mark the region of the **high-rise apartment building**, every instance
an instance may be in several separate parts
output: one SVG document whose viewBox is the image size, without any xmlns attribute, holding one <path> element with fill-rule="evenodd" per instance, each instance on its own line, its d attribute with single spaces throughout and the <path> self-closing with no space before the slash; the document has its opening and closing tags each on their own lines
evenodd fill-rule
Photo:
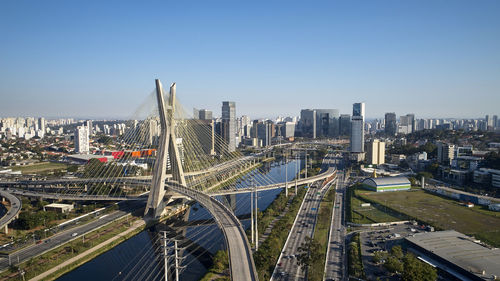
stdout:
<svg viewBox="0 0 500 281">
<path fill-rule="evenodd" d="M 87 127 L 85 126 L 78 126 L 75 131 L 74 136 L 75 152 L 81 154 L 85 154 L 89 153 L 89 131 Z"/>
<path fill-rule="evenodd" d="M 316 111 L 313 109 L 301 109 L 300 127 L 303 137 L 314 138 L 316 138 L 317 134 L 316 130 L 317 128 Z"/>
<path fill-rule="evenodd" d="M 339 113 L 338 109 L 315 109 L 316 115 L 316 137 L 337 137 L 339 133 Z"/>
<path fill-rule="evenodd" d="M 385 163 L 385 142 L 382 142 L 377 139 L 374 139 L 369 143 L 367 151 L 368 157 L 368 162 L 373 165 L 380 165 Z"/>
<path fill-rule="evenodd" d="M 455 146 L 450 144 L 440 142 L 438 143 L 437 144 L 437 159 L 439 163 L 447 165 L 450 165 L 452 161 L 454 158 L 454 154 Z"/>
<path fill-rule="evenodd" d="M 364 130 L 365 108 L 365 103 L 353 103 L 353 114 L 351 124 L 351 137 L 350 142 L 351 148 L 351 152 L 360 153 L 364 152 Z"/>
<path fill-rule="evenodd" d="M 353 106 L 353 119 L 356 119 L 361 118 L 364 122 L 365 120 L 365 103 L 354 103 Z"/>
<path fill-rule="evenodd" d="M 395 113 L 386 113 L 385 116 L 385 133 L 391 135 L 396 135 L 397 130 L 396 115 Z"/>
<path fill-rule="evenodd" d="M 269 146 L 271 145 L 271 141 L 273 137 L 275 129 L 274 128 L 274 123 L 270 120 L 265 120 L 267 121 L 259 122 L 257 124 L 257 129 L 256 127 L 257 133 L 257 138 L 262 142 L 262 146 L 264 147 Z"/>
<path fill-rule="evenodd" d="M 235 102 L 224 101 L 222 107 L 221 129 L 222 137 L 226 142 L 228 146 L 227 148 L 228 152 L 234 152 L 236 149 L 236 121 Z"/>
<path fill-rule="evenodd" d="M 198 114 L 198 119 L 203 120 L 212 120 L 213 116 L 212 118 L 212 111 L 204 109 L 202 109 L 198 111 L 199 115 Z"/>
<path fill-rule="evenodd" d="M 351 128 L 351 116 L 348 114 L 341 114 L 339 120 L 339 135 L 342 136 L 350 136 Z"/>
<path fill-rule="evenodd" d="M 46 123 L 44 118 L 43 117 L 39 117 L 41 118 L 38 118 L 38 129 L 44 132 L 44 134 L 46 130 L 45 123 Z"/>
</svg>

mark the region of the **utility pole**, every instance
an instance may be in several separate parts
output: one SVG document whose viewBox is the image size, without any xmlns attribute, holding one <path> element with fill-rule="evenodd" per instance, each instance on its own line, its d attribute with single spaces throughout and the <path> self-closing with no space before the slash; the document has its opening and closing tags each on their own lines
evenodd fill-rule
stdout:
<svg viewBox="0 0 500 281">
<path fill-rule="evenodd" d="M 285 151 L 285 194 L 287 198 L 288 196 L 288 180 L 287 169 L 288 171 L 287 166 L 287 155 Z"/>
<path fill-rule="evenodd" d="M 255 185 L 254 184 L 255 196 L 255 243 L 256 247 L 255 248 L 257 252 L 258 250 L 259 241 L 258 234 L 258 193 Z"/>
<path fill-rule="evenodd" d="M 297 192 L 298 177 L 300 177 L 300 167 L 298 167 L 298 165 L 300 166 L 299 162 L 297 158 L 297 153 L 295 157 L 296 158 L 295 169 L 295 175 L 296 173 L 295 182 L 295 195 L 299 194 Z"/>
<path fill-rule="evenodd" d="M 181 248 L 178 247 L 178 241 L 180 240 L 176 240 L 174 241 L 175 257 L 175 267 L 176 281 L 179 281 L 179 275 L 180 277 L 179 269 L 183 268 L 180 265 L 179 260 L 180 262 L 183 258 L 184 257 L 179 257 L 179 255 L 178 253 Z"/>
<path fill-rule="evenodd" d="M 307 148 L 305 151 L 305 176 L 306 180 L 308 176 L 308 172 L 307 168 L 308 164 L 307 159 Z"/>
<path fill-rule="evenodd" d="M 253 189 L 250 193 L 250 197 L 251 213 L 251 236 L 252 244 L 256 243 L 255 242 L 254 235 L 254 219 L 253 202 L 253 198 L 254 194 L 253 193 Z M 253 178 L 252 180 L 252 186 L 253 184 Z"/>
<path fill-rule="evenodd" d="M 169 280 L 168 275 L 169 271 L 168 262 L 168 253 L 167 242 L 166 231 L 162 231 L 163 235 L 163 239 L 162 237 L 163 242 L 163 246 L 164 264 L 164 280 L 167 281 Z"/>
</svg>

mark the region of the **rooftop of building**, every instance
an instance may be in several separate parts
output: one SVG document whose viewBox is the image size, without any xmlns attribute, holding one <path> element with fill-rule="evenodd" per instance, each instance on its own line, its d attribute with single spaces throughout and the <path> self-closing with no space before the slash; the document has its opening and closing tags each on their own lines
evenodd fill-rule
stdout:
<svg viewBox="0 0 500 281">
<path fill-rule="evenodd" d="M 64 208 L 73 207 L 73 205 L 71 204 L 54 203 L 53 203 L 49 204 L 44 206 L 46 207 L 59 208 Z"/>
<path fill-rule="evenodd" d="M 395 177 L 384 177 L 372 178 L 368 178 L 363 181 L 363 183 L 370 183 L 370 182 L 378 186 L 391 185 L 408 184 L 409 186 L 410 182 L 407 177 L 401 176 L 397 176 Z"/>
<path fill-rule="evenodd" d="M 86 161 L 93 159 L 104 158 L 108 157 L 106 155 L 102 155 L 86 154 L 72 154 L 74 155 L 69 155 L 66 157 L 79 160 L 88 160 Z"/>
<path fill-rule="evenodd" d="M 491 249 L 475 242 L 469 237 L 453 230 L 435 232 L 419 233 L 411 237 L 405 238 L 410 242 L 466 270 L 482 277 L 491 275 L 500 276 L 500 249 Z M 487 275 L 482 275 L 483 270 Z"/>
</svg>

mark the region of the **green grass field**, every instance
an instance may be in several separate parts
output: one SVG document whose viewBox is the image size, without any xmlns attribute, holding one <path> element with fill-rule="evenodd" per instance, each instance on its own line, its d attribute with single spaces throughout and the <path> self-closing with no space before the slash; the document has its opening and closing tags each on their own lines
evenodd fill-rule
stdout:
<svg viewBox="0 0 500 281">
<path fill-rule="evenodd" d="M 374 201 L 382 205 L 386 204 L 390 208 L 407 215 L 430 224 L 441 229 L 452 229 L 470 235 L 472 235 L 496 247 L 500 247 L 500 217 L 495 213 L 484 209 L 476 208 L 469 209 L 461 205 L 460 202 L 428 193 L 422 190 L 418 190 L 378 193 L 360 190 L 358 190 L 358 195 L 363 198 Z"/>
<path fill-rule="evenodd" d="M 18 166 L 12 167 L 13 172 L 14 171 L 21 171 L 22 174 L 28 174 L 44 172 L 56 170 L 66 169 L 68 166 L 64 164 L 59 163 L 45 162 L 40 162 L 42 163 L 37 163 L 32 165 L 22 166 Z"/>
<path fill-rule="evenodd" d="M 399 221 L 405 218 L 398 217 L 397 214 L 391 214 L 391 211 L 383 208 L 383 206 L 376 206 L 372 204 L 368 207 L 361 207 L 361 203 L 368 203 L 358 196 L 352 196 L 351 199 L 350 205 L 352 209 L 352 215 L 351 222 L 359 224 L 370 224 L 374 223 L 387 222 Z M 358 195 L 360 190 L 356 190 L 354 195 Z"/>
</svg>

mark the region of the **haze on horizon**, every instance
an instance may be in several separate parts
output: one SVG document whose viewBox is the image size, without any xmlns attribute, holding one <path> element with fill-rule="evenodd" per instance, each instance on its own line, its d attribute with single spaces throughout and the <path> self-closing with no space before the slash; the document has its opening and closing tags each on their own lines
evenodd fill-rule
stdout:
<svg viewBox="0 0 500 281">
<path fill-rule="evenodd" d="M 103 2 L 99 1 L 5 1 L 0 4 L 0 29 L 2 36 L 0 47 L 0 116 L 22 116 L 127 118 L 154 89 L 154 78 L 160 78 L 165 86 L 175 81 L 179 98 L 187 108 L 206 108 L 214 111 L 214 116 L 219 116 L 223 100 L 235 101 L 237 114 L 253 117 L 298 116 L 301 108 L 339 108 L 341 113 L 351 114 L 353 102 L 366 102 L 367 117 L 382 118 L 385 112 L 396 112 L 397 116 L 415 112 L 416 117 L 436 117 L 477 118 L 489 114 L 499 114 L 500 92 L 500 1 L 377 1 L 334 1 L 306 3 L 302 1 L 242 2 L 228 1 L 192 2 L 186 3 L 159 1 L 138 2 L 118 1 Z"/>
</svg>

